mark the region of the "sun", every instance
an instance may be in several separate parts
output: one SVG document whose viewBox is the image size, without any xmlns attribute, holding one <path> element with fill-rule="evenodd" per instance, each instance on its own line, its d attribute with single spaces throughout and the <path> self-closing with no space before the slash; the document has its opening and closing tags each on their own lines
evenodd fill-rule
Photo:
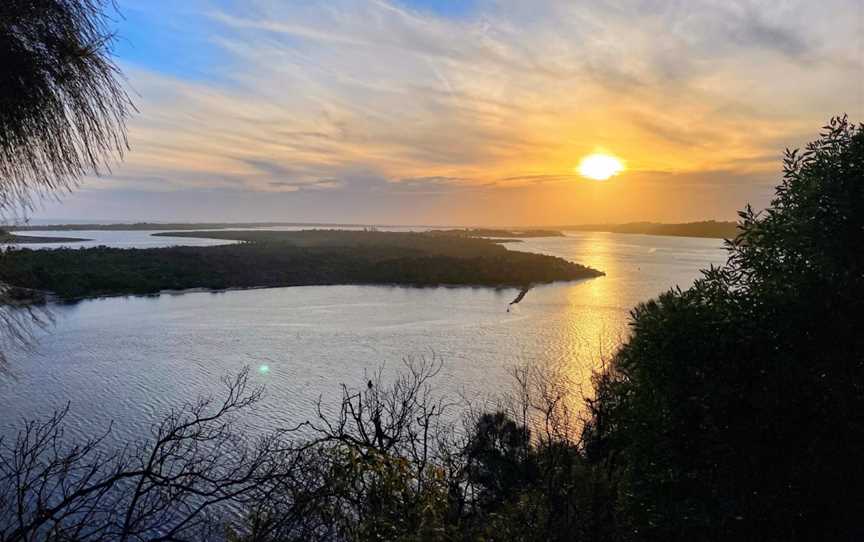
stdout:
<svg viewBox="0 0 864 542">
<path fill-rule="evenodd" d="M 595 153 L 587 156 L 582 159 L 577 169 L 582 176 L 593 180 L 604 181 L 619 173 L 624 170 L 624 165 L 619 159 L 611 155 L 599 153 Z"/>
</svg>

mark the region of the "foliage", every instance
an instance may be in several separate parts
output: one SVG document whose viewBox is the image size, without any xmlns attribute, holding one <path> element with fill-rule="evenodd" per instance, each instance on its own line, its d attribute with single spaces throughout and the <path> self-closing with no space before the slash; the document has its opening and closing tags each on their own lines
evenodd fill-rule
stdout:
<svg viewBox="0 0 864 542">
<path fill-rule="evenodd" d="M 5 542 L 32 540 L 72 540 L 84 542 L 151 539 L 160 540 L 207 540 L 224 529 L 224 504 L 241 504 L 249 500 L 261 500 L 262 482 L 289 475 L 296 466 L 278 447 L 278 440 L 272 436 L 249 443 L 235 427 L 236 414 L 260 400 L 261 390 L 247 388 L 247 370 L 225 381 L 226 393 L 222 403 L 202 399 L 171 412 L 154 428 L 151 439 L 136 446 L 133 442 L 119 450 L 105 449 L 105 434 L 79 443 L 71 443 L 65 439 L 64 422 L 69 407 L 44 420 L 32 420 L 24 424 L 14 442 L 0 441 L 0 540 Z"/>
<path fill-rule="evenodd" d="M 34 199 L 70 188 L 86 174 L 96 172 L 126 148 L 125 122 L 134 108 L 122 86 L 119 71 L 110 56 L 112 39 L 102 0 L 3 0 L 0 4 L 0 153 L 0 218 L 8 218 L 33 207 Z M 5 294 L 16 289 L 0 283 L 0 371 L 4 370 L 9 350 L 28 347 L 32 328 L 42 326 L 48 318 L 44 312 L 37 313 L 31 308 L 21 310 L 19 299 Z M 0 234 L 0 242 L 10 241 L 4 229 Z"/>
<path fill-rule="evenodd" d="M 864 501 L 856 497 L 864 487 L 864 476 L 857 456 L 864 441 L 864 424 L 858 414 L 864 407 L 864 343 L 860 328 L 864 289 L 861 244 L 864 231 L 864 129 L 838 117 L 804 152 L 788 151 L 784 163 L 784 177 L 769 208 L 759 215 L 748 208 L 741 213 L 741 234 L 729 243 L 728 264 L 709 270 L 689 291 L 673 290 L 633 310 L 633 336 L 599 380 L 586 447 L 593 460 L 610 468 L 619 488 L 616 504 L 627 526 L 619 537 L 643 540 L 767 540 L 858 539 L 864 532 L 860 522 Z"/>
<path fill-rule="evenodd" d="M 44 308 L 45 295 L 40 292 L 11 286 L 0 281 L 0 376 L 6 376 L 9 353 L 30 348 L 34 341 L 34 332 L 39 329 L 44 329 L 53 321 L 50 312 Z"/>
<path fill-rule="evenodd" d="M 227 381 L 227 397 L 220 403 L 205 398 L 170 413 L 155 427 L 151 437 L 120 450 L 110 450 L 103 435 L 82 443 L 68 442 L 63 428 L 67 409 L 45 420 L 26 421 L 14 443 L 0 443 L 0 541 L 40 539 L 93 541 L 110 540 L 211 540 L 226 528 L 228 539 L 236 542 L 356 540 L 440 541 L 471 540 L 605 540 L 609 517 L 594 495 L 604 494 L 602 477 L 595 476 L 567 422 L 568 386 L 547 386 L 551 380 L 538 373 L 532 384 L 523 378 L 518 399 L 493 412 L 467 415 L 462 431 L 450 413 L 453 406 L 433 394 L 432 383 L 441 367 L 436 361 L 410 362 L 394 380 L 385 383 L 380 372 L 359 389 L 343 387 L 343 398 L 334 415 L 320 405 L 318 419 L 249 441 L 237 427 L 237 415 L 259 401 L 261 390 L 247 390 L 247 372 Z M 523 425 L 530 419 L 536 434 Z"/>
<path fill-rule="evenodd" d="M 258 240 L 242 244 L 207 247 L 178 247 L 151 249 L 122 249 L 108 248 L 36 250 L 24 249 L 9 250 L 1 256 L 0 280 L 22 287 L 52 291 L 64 298 L 117 294 L 148 294 L 170 289 L 352 284 L 512 286 L 593 277 L 602 273 L 555 257 L 511 251 L 485 240 L 445 238 L 415 234 L 344 232 L 309 233 L 293 231 L 287 242 L 284 235 L 276 236 L 277 241 L 268 241 L 273 232 L 242 232 L 242 236 Z M 241 236 L 216 231 L 228 239 Z"/>
<path fill-rule="evenodd" d="M 248 522 L 236 528 L 232 538 L 245 542 L 317 540 L 397 540 L 401 541 L 512 540 L 532 541 L 563 540 L 604 540 L 610 518 L 590 496 L 602 494 L 603 480 L 582 457 L 580 443 L 566 426 L 571 420 L 563 405 L 570 400 L 567 386 L 550 387 L 548 375 L 532 374 L 538 378 L 521 378 L 521 392 L 497 410 L 467 414 L 461 431 L 447 412 L 452 406 L 434 397 L 430 385 L 440 366 L 424 361 L 412 364 L 389 386 L 378 376 L 361 389 L 343 388 L 342 406 L 333 418 L 319 412 L 319 420 L 299 427 L 312 430 L 311 436 L 294 435 L 295 449 L 305 465 L 292 480 L 284 480 L 269 493 L 271 499 L 250 511 Z M 537 427 L 535 434 L 523 423 Z"/>
<path fill-rule="evenodd" d="M 113 37 L 109 30 L 102 0 L 4 0 L 0 5 L 0 113 L 0 211 L 14 210 L 17 206 L 30 207 L 33 194 L 43 195 L 68 188 L 86 174 L 101 169 L 114 155 L 120 155 L 126 146 L 125 122 L 133 107 L 122 85 L 119 72 L 110 55 Z"/>
</svg>

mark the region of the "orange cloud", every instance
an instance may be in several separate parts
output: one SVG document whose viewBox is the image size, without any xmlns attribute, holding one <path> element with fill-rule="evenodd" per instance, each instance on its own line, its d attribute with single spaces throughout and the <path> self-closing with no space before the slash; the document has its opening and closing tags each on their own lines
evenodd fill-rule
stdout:
<svg viewBox="0 0 864 542">
<path fill-rule="evenodd" d="M 787 7 L 745 2 L 669 4 L 626 2 L 611 6 L 555 1 L 531 3 L 508 1 L 485 4 L 470 18 L 449 19 L 406 10 L 388 2 L 337 1 L 311 5 L 266 1 L 244 5 L 242 13 L 211 10 L 200 14 L 217 22 L 211 39 L 233 60 L 211 82 L 192 82 L 126 65 L 129 80 L 139 94 L 140 115 L 130 127 L 131 154 L 112 177 L 87 184 L 112 190 L 129 185 L 137 190 L 220 189 L 267 193 L 401 190 L 422 198 L 424 182 L 435 195 L 460 191 L 459 200 L 436 199 L 424 220 L 437 222 L 574 223 L 599 220 L 730 218 L 747 200 L 762 202 L 777 173 L 781 148 L 801 144 L 831 115 L 844 111 L 864 117 L 861 89 L 864 67 L 851 44 L 857 31 L 853 18 L 835 17 L 853 5 L 851 0 Z M 629 169 L 602 190 L 582 184 L 571 172 L 581 157 L 601 148 L 625 159 Z M 323 219 L 329 217 L 325 201 L 319 210 Z"/>
</svg>

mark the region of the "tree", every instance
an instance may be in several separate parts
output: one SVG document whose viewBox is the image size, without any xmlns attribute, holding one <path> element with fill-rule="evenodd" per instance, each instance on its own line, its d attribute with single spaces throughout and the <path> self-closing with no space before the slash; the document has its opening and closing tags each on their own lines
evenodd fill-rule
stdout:
<svg viewBox="0 0 864 542">
<path fill-rule="evenodd" d="M 126 149 L 125 121 L 134 108 L 123 86 L 119 70 L 111 58 L 112 35 L 102 0 L 6 0 L 0 4 L 0 118 L 0 212 L 31 208 L 35 196 L 42 196 L 72 187 L 86 174 L 98 171 Z"/>
<path fill-rule="evenodd" d="M 633 310 L 633 336 L 618 352 L 610 368 L 598 377 L 596 398 L 590 403 L 593 416 L 585 435 L 588 456 L 607 469 L 618 488 L 616 507 L 621 509 L 622 539 L 659 540 L 808 540 L 817 539 L 850 540 L 862 538 L 864 473 L 858 456 L 864 447 L 864 339 L 860 324 L 864 301 L 864 253 L 864 126 L 852 124 L 844 117 L 833 119 L 804 151 L 787 151 L 783 178 L 769 207 L 760 214 L 748 208 L 741 212 L 741 235 L 728 242 L 728 264 L 707 270 L 691 289 L 671 291 Z"/>
<path fill-rule="evenodd" d="M 0 5 L 0 160 L 0 220 L 33 208 L 34 200 L 75 186 L 87 173 L 97 173 L 115 157 L 120 157 L 127 146 L 125 123 L 134 108 L 123 86 L 120 73 L 111 57 L 112 34 L 102 0 L 4 0 Z M 15 290 L 0 283 L 0 371 L 5 367 L 8 349 L 26 346 L 32 324 L 43 325 L 48 316 L 10 294 Z"/>
<path fill-rule="evenodd" d="M 267 498 L 252 504 L 247 520 L 230 539 L 245 542 L 285 542 L 295 540 L 390 540 L 406 541 L 503 540 L 535 541 L 608 540 L 608 496 L 602 481 L 583 458 L 572 414 L 566 405 L 571 389 L 550 372 L 527 369 L 516 370 L 518 393 L 501 401 L 493 413 L 469 409 L 461 429 L 448 420 L 446 404 L 432 394 L 431 382 L 438 370 L 437 364 L 421 360 L 406 364 L 406 370 L 387 385 L 378 375 L 359 389 L 344 387 L 341 405 L 332 416 L 319 409 L 319 419 L 285 433 L 295 466 L 293 476 L 275 478 L 265 483 Z"/>
<path fill-rule="evenodd" d="M 259 401 L 262 389 L 248 389 L 248 368 L 233 378 L 225 378 L 226 394 L 221 402 L 203 398 L 171 412 L 154 427 L 152 437 L 116 450 L 106 447 L 106 434 L 76 443 L 65 438 L 64 422 L 69 407 L 44 420 L 26 421 L 14 442 L 0 441 L 0 539 L 4 542 L 32 540 L 74 540 L 84 542 L 142 540 L 209 540 L 225 531 L 227 505 L 236 507 L 267 500 L 264 489 L 276 479 L 292 476 L 299 464 L 284 452 L 276 433 L 251 441 L 235 427 L 237 414 Z"/>
</svg>

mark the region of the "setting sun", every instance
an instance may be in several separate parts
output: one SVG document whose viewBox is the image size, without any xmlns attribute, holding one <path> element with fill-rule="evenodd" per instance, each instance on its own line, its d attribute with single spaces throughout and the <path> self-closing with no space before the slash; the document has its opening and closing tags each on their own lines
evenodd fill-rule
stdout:
<svg viewBox="0 0 864 542">
<path fill-rule="evenodd" d="M 619 159 L 613 156 L 605 154 L 593 154 L 583 158 L 578 167 L 578 172 L 583 176 L 590 179 L 605 181 L 624 170 L 624 165 Z"/>
</svg>

